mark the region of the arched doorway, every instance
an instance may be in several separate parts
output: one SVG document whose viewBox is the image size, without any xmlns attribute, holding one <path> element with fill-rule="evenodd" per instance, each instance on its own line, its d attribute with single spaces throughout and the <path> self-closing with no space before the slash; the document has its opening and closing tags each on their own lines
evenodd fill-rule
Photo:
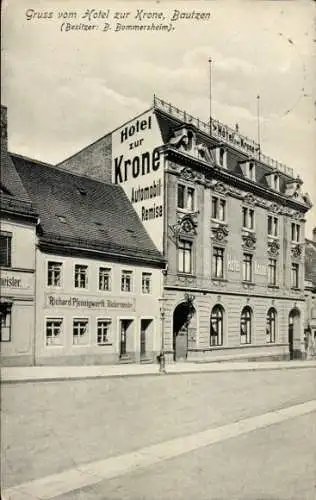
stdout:
<svg viewBox="0 0 316 500">
<path fill-rule="evenodd" d="M 298 354 L 297 349 L 295 349 L 295 340 L 300 342 L 300 313 L 298 309 L 294 308 L 289 315 L 288 330 L 289 356 L 291 360 L 297 357 L 299 357 Z"/>
<path fill-rule="evenodd" d="M 173 345 L 174 359 L 175 361 L 187 358 L 188 344 L 188 335 L 191 329 L 192 325 L 192 320 L 195 315 L 195 309 L 191 302 L 185 301 L 179 304 L 178 304 L 174 311 L 173 318 Z"/>
</svg>

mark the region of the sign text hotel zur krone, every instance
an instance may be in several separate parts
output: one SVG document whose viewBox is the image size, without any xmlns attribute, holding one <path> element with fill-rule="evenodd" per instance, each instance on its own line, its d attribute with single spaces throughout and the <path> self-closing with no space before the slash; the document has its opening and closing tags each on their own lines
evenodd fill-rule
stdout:
<svg viewBox="0 0 316 500">
<path fill-rule="evenodd" d="M 162 250 L 163 226 L 163 160 L 157 148 L 162 143 L 161 135 L 155 114 L 150 110 L 113 132 L 112 137 L 112 179 L 114 183 L 121 185 L 145 227 L 158 249 Z"/>
</svg>

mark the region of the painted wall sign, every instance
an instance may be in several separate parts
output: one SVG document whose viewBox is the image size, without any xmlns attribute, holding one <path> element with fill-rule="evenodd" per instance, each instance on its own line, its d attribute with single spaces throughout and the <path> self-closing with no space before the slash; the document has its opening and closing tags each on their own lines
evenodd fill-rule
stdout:
<svg viewBox="0 0 316 500">
<path fill-rule="evenodd" d="M 157 148 L 162 144 L 161 134 L 154 111 L 150 110 L 139 117 L 124 125 L 112 134 L 112 179 L 114 183 L 121 185 L 131 202 L 139 217 L 158 249 L 163 250 L 163 219 L 164 215 L 163 206 L 163 161 Z"/>
<path fill-rule="evenodd" d="M 228 255 L 227 263 L 227 267 L 228 271 L 239 272 L 240 272 L 242 263 L 234 256 Z M 253 270 L 255 275 L 266 276 L 267 276 L 267 265 L 265 264 L 259 263 L 255 260 L 253 263 Z"/>
<path fill-rule="evenodd" d="M 135 310 L 135 303 L 134 299 L 130 298 L 120 297 L 111 297 L 109 298 L 92 297 L 64 295 L 58 295 L 46 294 L 45 303 L 45 307 L 48 308 L 54 307 L 59 308 L 86 309 L 114 309 Z"/>
</svg>

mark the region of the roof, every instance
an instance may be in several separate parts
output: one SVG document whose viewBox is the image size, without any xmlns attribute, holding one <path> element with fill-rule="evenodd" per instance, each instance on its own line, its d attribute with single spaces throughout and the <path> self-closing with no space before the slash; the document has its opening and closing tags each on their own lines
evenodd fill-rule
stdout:
<svg viewBox="0 0 316 500">
<path fill-rule="evenodd" d="M 315 287 L 316 285 L 316 241 L 315 241 L 307 239 L 305 241 L 305 280 L 310 281 L 312 282 Z"/>
<path fill-rule="evenodd" d="M 11 154 L 12 161 L 40 217 L 40 223 L 41 239 L 74 247 L 95 250 L 135 259 L 141 259 L 153 264 L 164 263 L 164 258 L 156 248 L 146 231 L 122 188 L 117 185 L 104 183 L 17 155 Z"/>
<path fill-rule="evenodd" d="M 288 194 L 288 184 L 293 183 L 293 189 L 296 190 L 296 182 L 303 183 L 285 173 L 278 171 L 257 158 L 253 158 L 245 153 L 236 149 L 230 144 L 223 142 L 223 146 L 227 148 L 227 168 L 224 169 L 238 178 L 245 178 L 241 166 L 242 163 L 251 159 L 256 165 L 256 179 L 255 184 L 269 189 L 269 184 L 267 178 L 271 173 L 278 173 L 280 180 L 280 194 Z M 192 123 L 188 123 L 179 117 L 171 116 L 171 114 L 156 108 L 155 112 L 162 136 L 163 143 L 167 145 L 174 136 L 174 132 L 181 127 L 188 127 L 194 130 L 199 144 L 201 144 L 211 151 L 217 146 L 218 147 L 220 143 L 219 139 L 211 136 L 207 132 L 203 132 Z M 309 204 L 309 198 L 305 200 L 303 194 L 302 202 Z M 295 193 L 291 193 L 294 197 L 296 197 Z M 296 201 L 300 201 L 299 196 Z"/>
</svg>

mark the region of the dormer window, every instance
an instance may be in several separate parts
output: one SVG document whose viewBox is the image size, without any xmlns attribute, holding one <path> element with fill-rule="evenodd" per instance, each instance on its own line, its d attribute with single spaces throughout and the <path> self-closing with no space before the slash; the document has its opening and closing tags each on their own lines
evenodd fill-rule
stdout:
<svg viewBox="0 0 316 500">
<path fill-rule="evenodd" d="M 215 151 L 216 163 L 220 166 L 224 168 L 227 168 L 227 151 L 224 146 L 219 146 L 215 148 Z"/>
<path fill-rule="evenodd" d="M 254 161 L 245 161 L 240 163 L 240 166 L 244 176 L 250 180 L 254 182 L 256 181 L 256 166 Z"/>
<path fill-rule="evenodd" d="M 254 162 L 249 162 L 248 169 L 248 176 L 251 181 L 255 181 L 256 180 L 255 177 L 255 166 Z"/>
<path fill-rule="evenodd" d="M 273 174 L 272 179 L 272 185 L 271 187 L 275 190 L 279 191 L 279 175 L 277 174 Z"/>
</svg>

